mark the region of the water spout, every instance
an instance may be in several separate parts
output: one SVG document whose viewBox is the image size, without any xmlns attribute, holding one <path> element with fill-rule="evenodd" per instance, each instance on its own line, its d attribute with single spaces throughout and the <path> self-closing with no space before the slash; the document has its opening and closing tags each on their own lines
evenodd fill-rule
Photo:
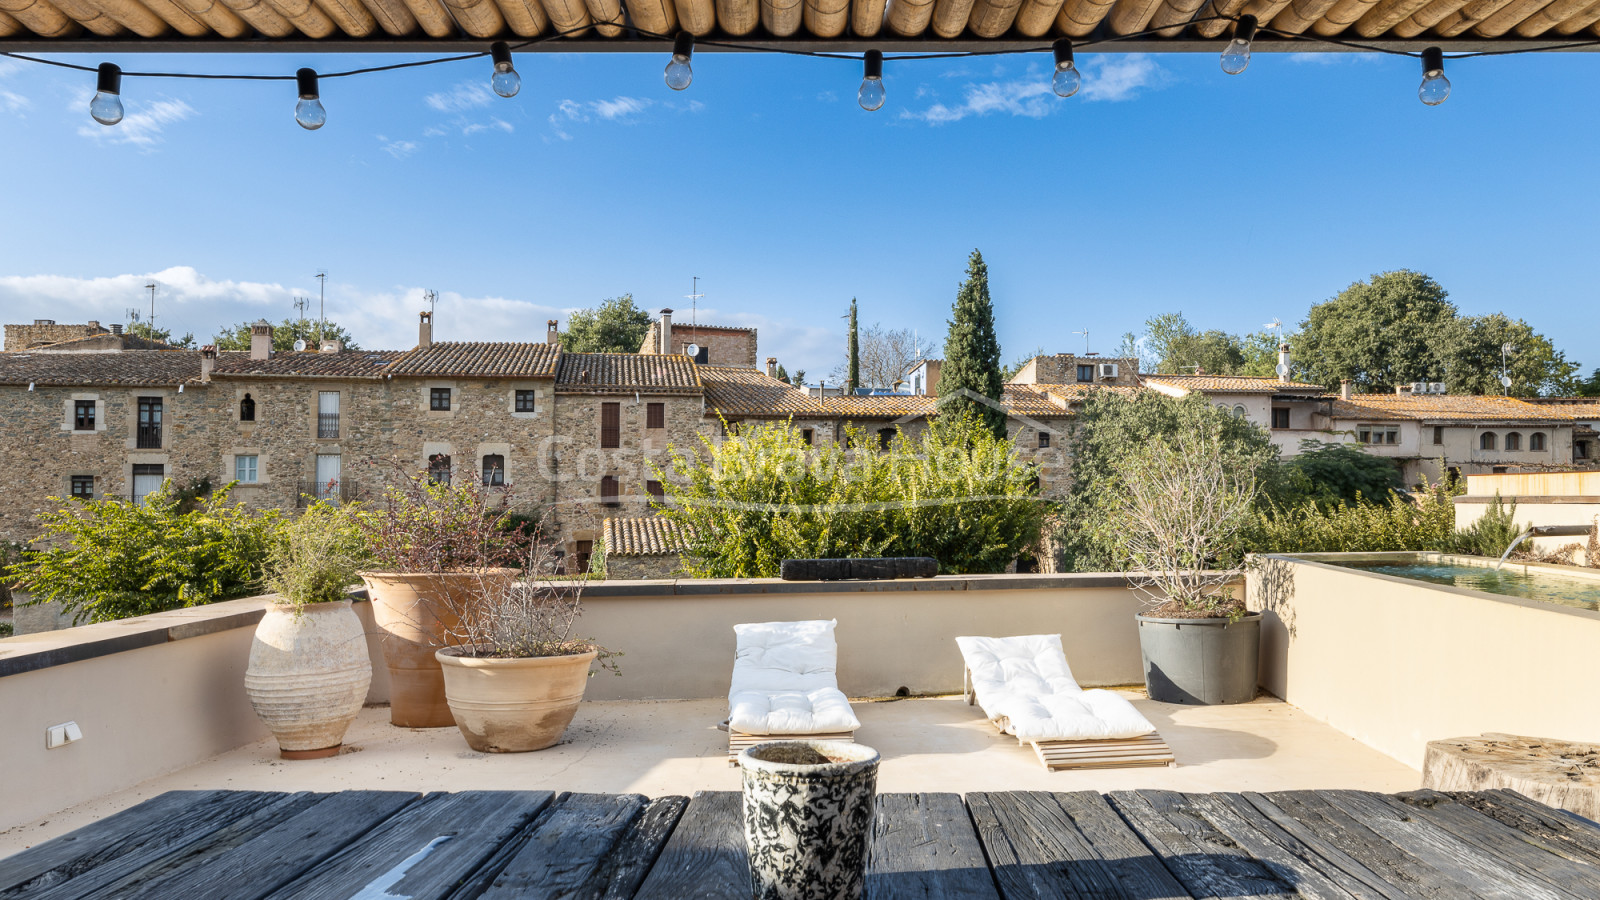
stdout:
<svg viewBox="0 0 1600 900">
<path fill-rule="evenodd" d="M 1495 569 L 1499 569 L 1518 545 L 1530 536 L 1585 536 L 1590 534 L 1590 527 L 1586 525 L 1546 525 L 1544 526 L 1532 526 L 1520 534 L 1510 545 L 1497 563 Z"/>
<path fill-rule="evenodd" d="M 1516 537 L 1500 558 L 1495 567 L 1496 570 L 1500 569 L 1505 561 L 1521 542 L 1534 534 L 1537 529 L 1534 527 L 1530 527 Z"/>
</svg>

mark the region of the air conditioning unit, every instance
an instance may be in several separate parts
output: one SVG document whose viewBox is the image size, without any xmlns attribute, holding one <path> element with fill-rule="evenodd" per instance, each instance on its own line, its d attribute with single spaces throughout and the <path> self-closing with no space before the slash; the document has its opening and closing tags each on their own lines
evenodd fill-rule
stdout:
<svg viewBox="0 0 1600 900">
<path fill-rule="evenodd" d="M 1429 392 L 1436 394 L 1446 394 L 1446 387 L 1445 383 L 1439 382 L 1434 382 L 1429 384 Z"/>
<path fill-rule="evenodd" d="M 1416 394 L 1423 394 L 1428 392 L 1428 382 L 1416 382 L 1411 384 L 1411 393 Z"/>
<path fill-rule="evenodd" d="M 1102 379 L 1117 377 L 1118 371 L 1118 367 L 1116 363 L 1100 363 L 1098 366 L 1098 377 Z"/>
</svg>

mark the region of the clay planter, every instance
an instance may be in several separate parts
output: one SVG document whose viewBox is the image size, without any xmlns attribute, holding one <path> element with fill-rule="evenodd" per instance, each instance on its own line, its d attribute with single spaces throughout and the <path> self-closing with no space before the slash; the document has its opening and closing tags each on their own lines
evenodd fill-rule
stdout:
<svg viewBox="0 0 1600 900">
<path fill-rule="evenodd" d="M 244 684 L 256 713 L 278 740 L 282 758 L 309 759 L 337 755 L 347 728 L 361 709 L 371 681 L 372 670 L 362 625 L 349 600 L 307 604 L 298 615 L 291 604 L 271 604 L 255 631 Z"/>
<path fill-rule="evenodd" d="M 548 657 L 506 658 L 466 656 L 467 648 L 446 648 L 436 654 L 442 668 L 446 697 L 455 721 L 470 747 L 481 752 L 525 752 L 547 748 L 558 743 L 577 711 L 588 683 L 590 663 L 599 655 L 595 652 Z"/>
<path fill-rule="evenodd" d="M 737 758 L 742 771 L 744 824 L 749 860 L 752 899 L 758 900 L 859 900 L 863 895 L 867 845 L 872 823 L 879 754 L 870 747 L 839 741 L 771 741 L 749 747 Z"/>
<path fill-rule="evenodd" d="M 1176 704 L 1209 705 L 1245 703 L 1254 699 L 1257 687 L 1261 613 L 1251 612 L 1232 622 L 1225 618 L 1165 618 L 1136 615 L 1147 691 L 1152 700 Z"/>
<path fill-rule="evenodd" d="M 460 623 L 455 611 L 466 608 L 488 590 L 508 590 L 515 579 L 515 571 L 507 568 L 433 574 L 361 572 L 372 603 L 375 621 L 383 635 L 381 644 L 391 683 L 391 723 L 396 726 L 419 728 L 448 727 L 455 724 L 446 701 L 442 674 L 435 653 L 446 645 L 445 635 Z"/>
</svg>

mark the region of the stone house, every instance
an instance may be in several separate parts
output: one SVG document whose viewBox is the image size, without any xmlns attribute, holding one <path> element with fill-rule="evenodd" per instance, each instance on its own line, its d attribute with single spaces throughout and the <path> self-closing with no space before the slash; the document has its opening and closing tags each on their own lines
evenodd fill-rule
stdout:
<svg viewBox="0 0 1600 900">
<path fill-rule="evenodd" d="M 753 328 L 676 323 L 672 319 L 674 310 L 667 308 L 660 311 L 659 318 L 651 323 L 639 350 L 639 354 L 691 356 L 696 364 L 740 367 L 757 369 L 757 331 Z M 688 352 L 691 345 L 696 352 Z"/>
<path fill-rule="evenodd" d="M 604 521 L 601 545 L 604 553 L 604 569 L 607 580 L 669 579 L 679 573 L 685 544 L 676 525 L 665 518 L 653 516 L 608 518 Z"/>
<path fill-rule="evenodd" d="M 1310 439 L 1328 440 L 1331 427 L 1331 398 L 1322 386 L 1271 377 L 1198 375 L 1146 375 L 1140 379 L 1145 388 L 1171 396 L 1180 397 L 1192 392 L 1199 392 L 1218 407 L 1265 429 L 1284 456 L 1292 456 L 1299 452 L 1301 440 Z"/>
</svg>

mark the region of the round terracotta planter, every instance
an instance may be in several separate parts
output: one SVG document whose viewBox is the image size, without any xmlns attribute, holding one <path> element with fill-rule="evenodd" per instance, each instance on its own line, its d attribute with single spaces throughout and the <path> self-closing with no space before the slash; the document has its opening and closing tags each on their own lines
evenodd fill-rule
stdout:
<svg viewBox="0 0 1600 900">
<path fill-rule="evenodd" d="M 481 752 L 523 752 L 547 748 L 558 742 L 575 715 L 588 683 L 590 663 L 596 658 L 597 652 L 552 657 L 502 658 L 465 656 L 466 648 L 446 648 L 435 654 L 442 668 L 447 701 L 455 721 L 470 747 Z"/>
<path fill-rule="evenodd" d="M 443 679 L 435 653 L 446 645 L 446 635 L 459 625 L 458 611 L 466 608 L 487 589 L 508 589 L 516 577 L 516 571 L 508 568 L 434 574 L 361 572 L 372 605 L 375 621 L 382 634 L 382 649 L 391 684 L 390 703 L 392 725 L 417 728 L 449 727 L 455 723 L 445 699 Z"/>
<path fill-rule="evenodd" d="M 255 711 L 277 739 L 283 758 L 304 759 L 337 755 L 347 728 L 362 708 L 371 681 L 372 671 L 362 624 L 347 600 L 306 605 L 298 614 L 291 604 L 274 604 L 268 608 L 256 630 L 245 676 L 245 688 Z"/>
</svg>

